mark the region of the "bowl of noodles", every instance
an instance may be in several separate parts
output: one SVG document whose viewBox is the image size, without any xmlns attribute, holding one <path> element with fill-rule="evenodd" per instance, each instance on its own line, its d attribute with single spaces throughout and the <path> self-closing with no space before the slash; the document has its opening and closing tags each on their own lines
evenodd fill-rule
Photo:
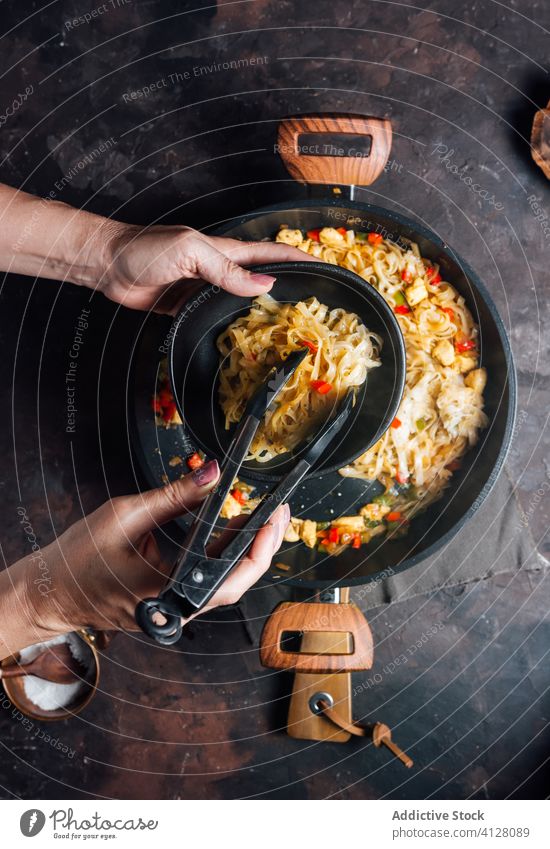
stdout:
<svg viewBox="0 0 550 849">
<path fill-rule="evenodd" d="M 208 285 L 182 308 L 173 325 L 169 363 L 171 382 L 188 437 L 207 457 L 223 458 L 250 397 L 266 378 L 271 368 L 294 351 L 307 348 L 306 356 L 259 427 L 242 471 L 249 480 L 272 482 L 291 470 L 318 430 L 350 390 L 355 396 L 354 411 L 341 432 L 314 468 L 311 475 L 327 475 L 352 462 L 379 440 L 393 421 L 402 398 L 405 378 L 405 351 L 403 337 L 395 315 L 377 290 L 352 272 L 320 261 L 260 265 L 253 270 L 278 278 L 270 294 L 252 298 L 242 298 Z"/>
</svg>

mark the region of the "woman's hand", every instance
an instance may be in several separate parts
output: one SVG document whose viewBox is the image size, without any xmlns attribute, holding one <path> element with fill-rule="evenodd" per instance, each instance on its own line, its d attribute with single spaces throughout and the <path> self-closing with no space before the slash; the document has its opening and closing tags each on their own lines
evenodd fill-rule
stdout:
<svg viewBox="0 0 550 849">
<path fill-rule="evenodd" d="M 164 585 L 173 565 L 163 560 L 152 531 L 167 522 L 196 509 L 215 484 L 219 476 L 217 461 L 211 461 L 195 472 L 168 486 L 141 494 L 115 498 L 78 522 L 41 552 L 48 571 L 48 583 L 39 585 L 43 592 L 38 591 L 34 581 L 34 570 L 28 566 L 27 593 L 32 602 L 27 618 L 36 624 L 43 638 L 87 626 L 99 629 L 137 630 L 134 613 L 137 602 L 145 597 L 156 596 Z M 264 574 L 281 543 L 290 517 L 289 506 L 283 505 L 276 511 L 269 524 L 259 531 L 247 556 L 243 558 L 204 610 L 235 603 Z M 26 645 L 36 641 L 36 635 L 30 632 Z M 24 559 L 9 570 L 17 569 L 25 563 Z"/>
<path fill-rule="evenodd" d="M 185 281 L 202 279 L 238 295 L 255 296 L 270 291 L 274 277 L 250 274 L 239 266 L 271 262 L 306 261 L 315 259 L 293 246 L 268 242 L 244 242 L 228 238 L 210 237 L 184 226 L 162 226 L 142 227 L 119 222 L 74 208 L 58 201 L 40 199 L 0 183 L 0 270 L 70 282 L 103 292 L 108 298 L 129 308 L 174 314 L 189 295 L 190 283 Z"/>
<path fill-rule="evenodd" d="M 254 296 L 270 291 L 275 277 L 251 273 L 240 266 L 271 262 L 306 261 L 313 258 L 296 248 L 283 244 L 268 242 L 244 242 L 230 238 L 210 237 L 185 226 L 155 226 L 147 228 L 110 222 L 104 257 L 105 271 L 97 286 L 107 297 L 130 308 L 175 314 L 189 295 L 189 284 L 183 281 L 202 279 L 237 295 Z"/>
</svg>

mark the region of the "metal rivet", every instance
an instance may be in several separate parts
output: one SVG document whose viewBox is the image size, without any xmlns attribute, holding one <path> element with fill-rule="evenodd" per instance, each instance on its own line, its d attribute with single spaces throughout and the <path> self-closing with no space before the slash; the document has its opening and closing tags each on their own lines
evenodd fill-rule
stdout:
<svg viewBox="0 0 550 849">
<path fill-rule="evenodd" d="M 328 693 L 320 691 L 312 695 L 309 700 L 308 704 L 310 709 L 312 713 L 318 715 L 322 714 L 323 710 L 320 705 L 320 702 L 323 701 L 327 703 L 329 707 L 333 707 L 334 703 L 333 697 Z"/>
<path fill-rule="evenodd" d="M 199 584 L 203 582 L 204 578 L 204 575 L 199 569 L 195 569 L 192 574 L 192 578 L 194 582 Z"/>
</svg>

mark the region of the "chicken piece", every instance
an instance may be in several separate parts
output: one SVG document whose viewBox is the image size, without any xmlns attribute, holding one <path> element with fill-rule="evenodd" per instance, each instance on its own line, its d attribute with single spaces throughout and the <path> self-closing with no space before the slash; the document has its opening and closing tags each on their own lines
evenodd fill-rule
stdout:
<svg viewBox="0 0 550 849">
<path fill-rule="evenodd" d="M 226 519 L 230 519 L 240 515 L 242 512 L 242 505 L 230 494 L 228 494 L 225 500 L 220 513 L 221 518 Z"/>
<path fill-rule="evenodd" d="M 297 229 L 282 228 L 277 234 L 276 241 L 280 243 L 284 243 L 293 246 L 297 246 L 301 244 L 304 238 L 301 230 Z"/>
<path fill-rule="evenodd" d="M 411 286 L 407 287 L 405 294 L 409 306 L 413 307 L 415 306 L 428 297 L 428 292 L 422 277 L 416 277 Z"/>
<path fill-rule="evenodd" d="M 302 520 L 291 517 L 290 522 L 285 532 L 283 539 L 287 542 L 298 542 L 300 539 L 300 532 L 302 524 Z"/>
<path fill-rule="evenodd" d="M 391 507 L 386 505 L 373 502 L 364 506 L 360 510 L 361 516 L 366 518 L 371 521 L 381 521 L 384 516 L 391 511 Z"/>
<path fill-rule="evenodd" d="M 452 365 L 455 359 L 455 352 L 452 344 L 448 339 L 443 339 L 436 344 L 432 352 L 432 356 L 437 359 L 445 366 L 449 366 Z"/>
<path fill-rule="evenodd" d="M 487 373 L 485 368 L 478 368 L 469 372 L 464 379 L 465 385 L 471 388 L 477 393 L 482 394 L 487 382 Z"/>
<path fill-rule="evenodd" d="M 346 235 L 344 235 L 334 228 L 330 227 L 324 227 L 319 232 L 319 239 L 320 243 L 334 247 L 346 247 L 347 243 Z"/>
<path fill-rule="evenodd" d="M 453 364 L 453 368 L 461 374 L 469 372 L 476 367 L 477 361 L 474 357 L 462 354 L 455 357 Z"/>
<path fill-rule="evenodd" d="M 355 516 L 344 516 L 335 520 L 331 523 L 333 527 L 335 526 L 353 533 L 361 532 L 365 530 L 364 519 L 362 515 L 357 515 Z"/>
<path fill-rule="evenodd" d="M 303 521 L 300 533 L 301 540 L 309 547 L 314 548 L 317 541 L 316 533 L 317 527 L 317 522 L 307 519 Z"/>
</svg>

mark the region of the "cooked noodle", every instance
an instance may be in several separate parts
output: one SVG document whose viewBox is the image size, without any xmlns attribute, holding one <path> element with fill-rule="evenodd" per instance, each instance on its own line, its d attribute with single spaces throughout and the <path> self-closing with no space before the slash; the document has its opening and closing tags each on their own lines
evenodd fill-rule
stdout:
<svg viewBox="0 0 550 849">
<path fill-rule="evenodd" d="M 278 396 L 275 408 L 261 425 L 251 446 L 250 459 L 265 462 L 296 447 L 324 420 L 330 410 L 349 389 L 358 389 L 365 381 L 369 370 L 379 365 L 380 337 L 370 332 L 356 315 L 339 308 L 330 309 L 314 298 L 294 304 L 280 303 L 268 295 L 262 295 L 255 300 L 249 313 L 235 320 L 218 338 L 217 345 L 221 355 L 219 395 L 227 429 L 240 420 L 247 401 L 279 358 L 283 359 L 306 344 L 310 352 Z"/>
</svg>

